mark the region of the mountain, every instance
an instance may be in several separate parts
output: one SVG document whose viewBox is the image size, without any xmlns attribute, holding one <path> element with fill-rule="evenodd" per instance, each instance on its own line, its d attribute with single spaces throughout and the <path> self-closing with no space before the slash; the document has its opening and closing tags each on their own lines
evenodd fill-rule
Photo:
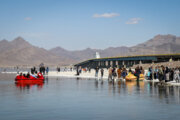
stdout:
<svg viewBox="0 0 180 120">
<path fill-rule="evenodd" d="M 17 38 L 13 40 L 14 41 L 9 42 L 6 40 L 4 40 L 0 41 L 0 61 L 1 59 L 0 63 L 1 67 L 3 65 L 10 65 L 8 66 L 17 65 L 38 65 L 43 62 L 44 63 L 50 65 L 56 65 L 60 64 L 61 65 L 69 64 L 74 61 L 72 61 L 63 57 L 57 56 L 42 48 L 37 47 L 33 46 L 22 38 L 20 37 Z M 65 61 L 67 62 L 64 62 Z"/>
<path fill-rule="evenodd" d="M 104 49 L 93 49 L 89 48 L 82 50 L 70 51 L 60 47 L 57 47 L 50 50 L 45 50 L 47 49 L 37 47 L 32 45 L 20 37 L 18 37 L 12 41 L 11 42 L 4 39 L 4 40 L 0 41 L 0 66 L 5 66 L 26 65 L 38 65 L 43 62 L 47 65 L 67 65 L 83 61 L 89 59 L 95 58 L 96 51 L 97 52 L 99 52 L 101 57 L 109 57 L 120 56 L 135 55 L 156 54 L 157 54 L 180 53 L 180 37 L 178 37 L 168 34 L 170 35 L 158 35 L 151 39 L 143 43 L 130 47 L 123 46 L 119 47 L 111 47 Z"/>
<path fill-rule="evenodd" d="M 137 45 L 130 48 L 129 49 L 131 54 L 159 54 L 176 53 L 180 53 L 180 37 L 177 37 L 173 35 L 168 34 L 170 35 L 158 35 L 144 43 L 140 44 Z"/>
<path fill-rule="evenodd" d="M 75 51 L 69 51 L 59 47 L 54 48 L 50 50 L 50 52 L 55 54 L 58 56 L 65 56 L 78 62 L 81 61 L 89 59 L 95 58 L 95 53 L 98 52 L 99 52 L 101 57 L 110 57 L 119 56 L 136 55 L 155 54 L 161 54 L 176 53 L 180 53 L 180 37 L 177 37 L 173 35 L 167 34 L 169 35 L 158 35 L 151 39 L 143 43 L 130 47 L 123 46 L 119 47 L 110 47 L 103 50 L 98 49 L 94 49 L 88 48 L 83 50 Z"/>
</svg>

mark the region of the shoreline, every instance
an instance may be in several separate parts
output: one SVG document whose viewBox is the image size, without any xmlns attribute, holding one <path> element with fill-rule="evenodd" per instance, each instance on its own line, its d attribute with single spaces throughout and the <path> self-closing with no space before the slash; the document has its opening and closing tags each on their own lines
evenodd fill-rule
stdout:
<svg viewBox="0 0 180 120">
<path fill-rule="evenodd" d="M 77 71 L 67 71 L 59 72 L 55 71 L 51 71 L 47 74 L 43 76 L 48 77 L 57 77 L 72 78 L 84 78 L 88 79 L 103 80 L 108 80 L 108 70 L 104 70 L 104 74 L 103 78 L 101 78 L 100 73 L 99 71 L 98 76 L 99 77 L 95 77 L 95 70 L 91 70 L 91 72 L 83 72 L 79 75 L 77 77 L 76 72 Z M 175 81 L 169 81 L 171 82 L 166 82 L 166 85 L 175 86 L 180 86 L 180 83 L 176 83 Z M 17 75 L 17 72 L 1 72 L 1 74 L 9 74 L 13 75 L 11 74 Z M 142 81 L 147 82 L 151 82 L 156 83 L 160 81 L 158 80 L 146 80 L 146 79 Z M 123 78 L 117 79 L 116 77 L 115 81 L 126 81 L 122 79 Z M 27 73 L 27 71 L 22 72 L 25 73 Z M 145 73 L 146 75 L 146 72 Z"/>
</svg>

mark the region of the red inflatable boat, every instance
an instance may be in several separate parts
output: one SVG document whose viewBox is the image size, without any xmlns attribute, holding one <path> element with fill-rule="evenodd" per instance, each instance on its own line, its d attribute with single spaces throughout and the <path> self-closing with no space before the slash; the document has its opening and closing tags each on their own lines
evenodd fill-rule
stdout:
<svg viewBox="0 0 180 120">
<path fill-rule="evenodd" d="M 31 75 L 28 77 L 26 77 L 22 75 L 17 75 L 15 79 L 15 82 L 18 83 L 40 83 L 44 81 L 44 78 L 42 74 L 40 73 L 38 73 L 37 76 L 33 76 Z"/>
</svg>

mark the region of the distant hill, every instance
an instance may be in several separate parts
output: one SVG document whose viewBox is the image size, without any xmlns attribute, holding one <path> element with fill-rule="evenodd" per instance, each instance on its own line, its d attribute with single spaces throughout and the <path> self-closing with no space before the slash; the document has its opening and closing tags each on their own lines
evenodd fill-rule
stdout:
<svg viewBox="0 0 180 120">
<path fill-rule="evenodd" d="M 67 64 L 71 63 L 72 61 L 67 59 L 63 57 L 57 56 L 42 48 L 40 48 L 33 46 L 23 39 L 24 38 L 19 37 L 13 40 L 14 41 L 9 42 L 6 40 L 4 40 L 0 41 L 0 65 L 2 66 L 23 65 L 38 65 L 43 62 L 44 63 L 49 65 L 60 64 L 60 65 Z M 67 62 L 64 62 L 65 61 Z"/>
<path fill-rule="evenodd" d="M 175 53 L 180 53 L 180 37 L 177 37 L 173 35 L 158 35 L 144 43 L 134 46 L 129 48 L 130 51 L 128 51 L 132 54 L 158 54 Z"/>
<path fill-rule="evenodd" d="M 95 52 L 99 52 L 101 57 L 125 56 L 130 55 L 135 55 L 156 54 L 161 54 L 176 53 L 180 53 L 180 37 L 177 37 L 173 35 L 158 35 L 153 38 L 143 43 L 130 47 L 121 46 L 119 47 L 111 47 L 101 50 L 103 49 L 93 49 L 89 48 L 82 50 L 70 51 L 60 47 L 57 47 L 50 50 L 45 50 L 47 49 L 37 47 L 32 45 L 23 39 L 23 38 L 19 37 L 10 42 L 6 40 L 4 40 L 0 41 L 0 66 L 27 65 L 38 65 L 43 62 L 44 63 L 48 65 L 67 65 L 79 62 L 85 60 L 95 58 Z"/>
<path fill-rule="evenodd" d="M 50 52 L 55 54 L 58 56 L 65 56 L 72 59 L 77 61 L 81 61 L 85 59 L 89 59 L 94 58 L 95 54 L 95 52 L 99 52 L 101 57 L 109 57 L 118 56 L 137 55 L 153 54 L 157 54 L 176 53 L 180 53 L 180 37 L 177 37 L 173 35 L 158 35 L 144 43 L 139 44 L 131 47 L 127 47 L 123 46 L 119 47 L 110 47 L 103 50 L 98 49 L 94 49 L 88 48 L 84 50 L 76 51 L 68 51 L 62 48 L 58 47 L 51 49 Z"/>
</svg>

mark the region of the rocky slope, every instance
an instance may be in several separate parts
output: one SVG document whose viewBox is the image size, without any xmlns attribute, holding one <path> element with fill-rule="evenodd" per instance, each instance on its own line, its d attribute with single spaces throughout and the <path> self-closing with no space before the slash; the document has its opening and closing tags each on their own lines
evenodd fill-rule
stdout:
<svg viewBox="0 0 180 120">
<path fill-rule="evenodd" d="M 68 64 L 72 62 L 72 61 L 67 59 L 64 57 L 57 56 L 42 48 L 40 48 L 33 46 L 23 39 L 24 38 L 19 37 L 13 40 L 14 41 L 9 42 L 6 40 L 0 41 L 0 65 L 10 65 L 8 66 L 15 65 L 37 65 L 41 63 L 42 62 L 49 65 L 54 64 L 61 64 L 59 65 Z M 64 62 L 65 61 L 67 62 Z"/>
<path fill-rule="evenodd" d="M 83 50 L 71 51 L 64 49 L 60 47 L 57 47 L 50 50 L 45 50 L 47 49 L 37 47 L 32 45 L 23 39 L 23 38 L 19 37 L 10 42 L 6 40 L 4 40 L 0 41 L 0 66 L 15 65 L 38 65 L 43 62 L 44 63 L 50 65 L 67 65 L 79 62 L 85 60 L 95 58 L 95 52 L 99 52 L 101 57 L 125 56 L 130 55 L 135 55 L 156 54 L 161 54 L 176 53 L 180 53 L 180 37 L 177 37 L 173 35 L 158 35 L 153 38 L 141 44 L 136 45 L 131 47 L 127 47 L 123 46 L 119 47 L 110 47 L 106 49 L 100 50 L 102 49 L 94 49 L 88 48 Z"/>
<path fill-rule="evenodd" d="M 120 46 L 122 47 L 110 47 L 106 49 L 102 50 L 96 49 L 92 49 L 88 48 L 84 50 L 78 51 L 68 51 L 59 47 L 54 48 L 50 50 L 50 52 L 55 54 L 58 56 L 65 56 L 71 59 L 71 58 L 77 61 L 81 61 L 85 59 L 90 59 L 95 57 L 95 52 L 99 52 L 101 57 L 108 57 L 119 56 L 136 55 L 155 54 L 161 54 L 176 53 L 180 53 L 180 37 L 177 37 L 173 35 L 158 35 L 144 43 L 140 44 L 130 47 Z"/>
</svg>

